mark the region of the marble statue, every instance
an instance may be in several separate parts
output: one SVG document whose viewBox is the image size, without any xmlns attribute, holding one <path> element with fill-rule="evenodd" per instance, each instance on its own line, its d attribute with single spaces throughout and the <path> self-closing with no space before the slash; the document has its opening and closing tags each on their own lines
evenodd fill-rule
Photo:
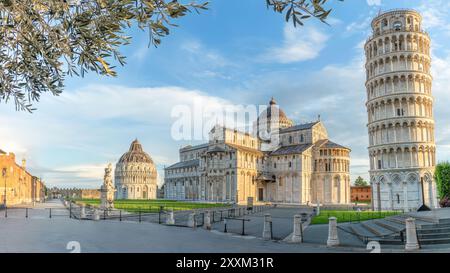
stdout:
<svg viewBox="0 0 450 273">
<path fill-rule="evenodd" d="M 105 210 L 112 210 L 114 207 L 114 198 L 115 190 L 112 178 L 112 164 L 110 163 L 105 169 L 104 182 L 101 188 L 101 208 Z"/>
</svg>

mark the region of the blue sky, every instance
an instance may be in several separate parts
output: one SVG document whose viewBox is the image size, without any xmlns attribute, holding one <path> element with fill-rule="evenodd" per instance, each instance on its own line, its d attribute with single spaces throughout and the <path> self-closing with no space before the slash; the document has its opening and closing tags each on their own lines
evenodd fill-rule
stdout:
<svg viewBox="0 0 450 273">
<path fill-rule="evenodd" d="M 171 35 L 165 38 L 159 48 L 148 47 L 148 33 L 132 29 L 133 43 L 122 50 L 128 59 L 128 65 L 117 68 L 119 77 L 111 78 L 90 74 L 84 78 L 69 78 L 66 83 L 66 90 L 60 97 L 44 96 L 34 114 L 15 112 L 12 105 L 0 104 L 0 149 L 16 153 L 19 161 L 24 156 L 33 174 L 42 176 L 49 186 L 96 188 L 102 183 L 103 169 L 109 162 L 115 163 L 134 138 L 138 138 L 156 163 L 161 175 L 163 167 L 178 161 L 178 150 L 182 145 L 199 143 L 172 140 L 170 132 L 174 120 L 171 116 L 171 109 L 178 104 L 192 105 L 199 100 L 206 105 L 243 104 L 266 104 L 273 95 L 287 115 L 297 123 L 315 120 L 319 114 L 328 129 L 330 139 L 353 149 L 351 169 L 353 179 L 358 176 L 368 177 L 367 137 L 365 100 L 363 43 L 370 34 L 370 20 L 381 10 L 396 8 L 414 8 L 423 14 L 425 27 L 432 37 L 433 70 L 438 161 L 450 159 L 450 116 L 448 88 L 450 84 L 450 33 L 449 20 L 450 3 L 446 0 L 361 0 L 329 1 L 335 10 L 329 19 L 330 26 L 309 19 L 304 27 L 294 28 L 285 22 L 283 16 L 265 8 L 265 0 L 212 0 L 210 9 L 199 15 L 194 13 L 176 21 L 181 26 L 172 29 Z"/>
</svg>

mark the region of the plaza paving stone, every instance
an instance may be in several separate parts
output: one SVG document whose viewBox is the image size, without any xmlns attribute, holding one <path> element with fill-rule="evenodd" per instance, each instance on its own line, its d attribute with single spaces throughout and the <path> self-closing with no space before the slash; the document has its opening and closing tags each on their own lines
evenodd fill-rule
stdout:
<svg viewBox="0 0 450 273">
<path fill-rule="evenodd" d="M 81 246 L 81 252 L 140 252 L 215 253 L 317 253 L 338 252 L 369 252 L 359 240 L 340 230 L 339 235 L 341 246 L 334 248 L 325 247 L 328 231 L 328 225 L 309 226 L 305 231 L 304 244 L 295 244 L 279 241 L 265 241 L 259 238 L 262 233 L 262 217 L 267 211 L 248 216 L 251 220 L 248 226 L 248 233 L 256 236 L 241 236 L 230 233 L 225 234 L 218 230 L 208 231 L 201 228 L 194 229 L 182 227 L 168 226 L 145 222 L 127 221 L 122 222 L 110 220 L 101 221 L 81 220 L 71 219 L 66 216 L 55 216 L 50 219 L 47 214 L 50 206 L 54 210 L 64 210 L 61 204 L 52 202 L 36 205 L 33 215 L 26 218 L 21 210 L 8 210 L 8 218 L 4 218 L 0 211 L 0 252 L 70 252 L 66 247 L 68 242 L 73 241 L 79 242 Z M 299 208 L 276 208 L 271 210 L 275 220 L 279 221 L 279 227 L 274 225 L 274 234 L 280 238 L 292 232 L 292 217 L 299 212 Z M 450 252 L 450 245 L 440 245 L 438 246 L 425 246 L 420 252 Z M 382 246 L 382 252 L 403 252 L 402 246 L 388 247 Z"/>
<path fill-rule="evenodd" d="M 276 240 L 282 240 L 293 232 L 293 221 L 294 215 L 304 213 L 312 213 L 312 209 L 299 207 L 285 207 L 281 208 L 277 207 L 278 208 L 271 208 L 264 211 L 239 217 L 234 220 L 227 220 L 227 233 L 242 234 L 242 219 L 246 219 L 251 221 L 245 221 L 244 228 L 245 226 L 245 234 L 251 236 L 258 237 L 262 237 L 264 225 L 264 214 L 270 214 L 272 218 L 272 226 L 273 238 Z M 219 222 L 214 224 L 213 225 L 213 229 L 224 232 L 224 222 Z"/>
</svg>

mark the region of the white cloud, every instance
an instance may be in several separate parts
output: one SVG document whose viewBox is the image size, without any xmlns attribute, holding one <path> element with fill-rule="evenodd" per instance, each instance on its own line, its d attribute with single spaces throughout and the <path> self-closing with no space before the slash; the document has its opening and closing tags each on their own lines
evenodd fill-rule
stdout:
<svg viewBox="0 0 450 273">
<path fill-rule="evenodd" d="M 342 24 L 343 22 L 343 21 L 335 17 L 328 17 L 326 21 L 329 25 L 333 26 L 337 26 Z"/>
<path fill-rule="evenodd" d="M 194 101 L 200 101 L 201 104 L 221 105 L 225 100 L 217 97 L 211 96 L 198 90 L 191 90 L 179 87 L 170 86 L 146 88 L 133 88 L 122 86 L 115 86 L 94 85 L 72 92 L 66 92 L 62 95 L 62 99 L 57 102 L 53 101 L 53 106 L 62 109 L 71 104 L 71 109 L 76 109 L 77 117 L 93 118 L 97 120 L 116 118 L 128 118 L 151 123 L 155 122 L 160 123 L 166 123 L 170 118 L 170 112 L 174 105 L 181 104 L 192 105 Z"/>
<path fill-rule="evenodd" d="M 416 9 L 422 14 L 423 20 L 423 25 L 427 28 L 434 28 L 434 30 L 438 29 L 445 30 L 450 33 L 450 28 L 448 24 L 448 15 L 450 11 L 450 2 L 447 0 L 424 0 Z"/>
<path fill-rule="evenodd" d="M 212 108 L 230 104 L 227 100 L 206 94 L 200 91 L 171 86 L 147 88 L 134 88 L 119 86 L 92 85 L 73 91 L 68 90 L 59 97 L 43 96 L 37 112 L 33 114 L 14 112 L 12 108 L 0 107 L 0 149 L 16 153 L 17 161 L 26 156 L 28 161 L 27 165 L 34 175 L 41 176 L 51 185 L 66 185 L 92 188 L 100 185 L 103 178 L 103 168 L 110 162 L 115 164 L 120 156 L 127 150 L 131 141 L 137 136 L 162 173 L 162 166 L 174 163 L 178 158 L 178 147 L 187 143 L 177 143 L 171 139 L 170 128 L 172 123 L 171 112 L 173 106 L 183 104 L 193 108 L 194 103 Z"/>
<path fill-rule="evenodd" d="M 57 173 L 71 173 L 75 177 L 102 181 L 104 173 L 104 169 L 107 167 L 107 163 L 103 164 L 81 165 L 66 166 L 60 168 L 56 168 L 53 170 Z"/>
<path fill-rule="evenodd" d="M 370 5 L 373 6 L 370 10 L 368 14 L 363 14 L 365 13 L 360 14 L 354 21 L 347 25 L 345 34 L 363 34 L 364 37 L 369 37 L 369 34 L 370 36 L 372 31 L 371 28 L 371 23 L 374 17 L 378 14 L 379 10 L 378 6 L 374 5 Z"/>
<path fill-rule="evenodd" d="M 366 0 L 368 5 L 371 6 L 381 6 L 382 2 L 381 0 Z"/>
<path fill-rule="evenodd" d="M 436 124 L 436 140 L 438 161 L 450 160 L 450 151 L 448 147 L 450 147 L 450 127 L 448 126 L 450 123 L 450 111 L 449 107 L 450 103 L 449 89 L 450 83 L 450 53 L 448 53 L 443 57 L 439 57 L 433 54 L 432 61 L 432 73 L 434 78 L 433 83 L 433 95 L 435 99 L 434 109 Z"/>
<path fill-rule="evenodd" d="M 191 55 L 198 63 L 202 60 L 207 63 L 211 67 L 223 67 L 232 65 L 233 64 L 218 52 L 214 50 L 209 48 L 197 40 L 190 40 L 185 42 L 181 45 L 181 49 L 191 54 Z"/>
<path fill-rule="evenodd" d="M 292 63 L 315 59 L 319 56 L 320 52 L 324 49 L 329 38 L 328 36 L 317 29 L 313 27 L 298 27 L 296 28 L 290 24 L 286 24 L 284 28 L 284 39 L 283 44 L 279 47 L 270 49 L 265 55 L 264 59 L 281 63 Z"/>
</svg>

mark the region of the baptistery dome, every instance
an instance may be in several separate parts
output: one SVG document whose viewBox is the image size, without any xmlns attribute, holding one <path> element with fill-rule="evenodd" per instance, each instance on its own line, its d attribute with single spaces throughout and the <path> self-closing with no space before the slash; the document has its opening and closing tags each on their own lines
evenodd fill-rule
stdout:
<svg viewBox="0 0 450 273">
<path fill-rule="evenodd" d="M 142 146 L 137 139 L 133 141 L 128 152 L 124 153 L 120 158 L 118 163 L 149 163 L 153 165 L 153 161 L 149 155 L 145 152 L 143 150 Z"/>
<path fill-rule="evenodd" d="M 129 151 L 128 151 L 122 155 L 116 165 L 115 172 L 116 199 L 156 199 L 157 191 L 157 173 L 155 165 L 150 155 L 144 151 L 140 142 L 136 139 L 131 143 Z"/>
</svg>

